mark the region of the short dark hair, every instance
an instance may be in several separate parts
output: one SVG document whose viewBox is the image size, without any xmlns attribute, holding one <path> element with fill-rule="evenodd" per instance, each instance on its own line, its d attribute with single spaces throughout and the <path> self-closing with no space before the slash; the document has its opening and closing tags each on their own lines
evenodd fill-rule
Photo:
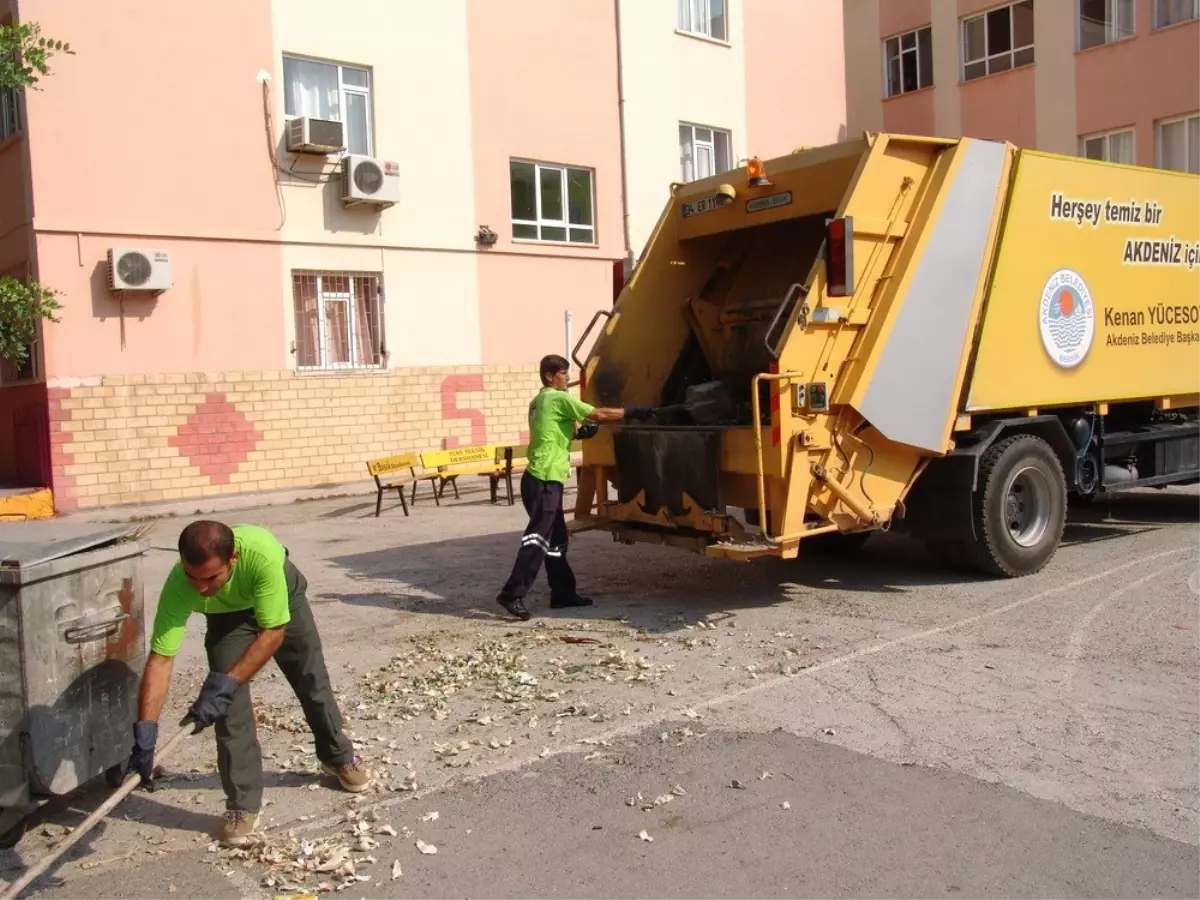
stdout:
<svg viewBox="0 0 1200 900">
<path fill-rule="evenodd" d="M 180 555 L 184 562 L 192 566 L 201 566 L 215 556 L 223 563 L 228 563 L 232 557 L 235 549 L 233 529 L 223 523 L 210 520 L 198 520 L 185 527 L 179 537 L 178 547 Z"/>
<path fill-rule="evenodd" d="M 543 384 L 547 384 L 550 378 L 561 372 L 569 370 L 570 366 L 569 362 L 564 357 L 554 354 L 544 356 L 540 362 L 539 369 L 540 378 Z"/>
</svg>

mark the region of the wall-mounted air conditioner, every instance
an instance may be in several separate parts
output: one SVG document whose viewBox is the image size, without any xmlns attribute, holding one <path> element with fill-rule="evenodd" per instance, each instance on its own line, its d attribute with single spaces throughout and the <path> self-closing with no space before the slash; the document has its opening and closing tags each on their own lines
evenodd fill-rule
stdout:
<svg viewBox="0 0 1200 900">
<path fill-rule="evenodd" d="M 288 152 L 322 154 L 340 152 L 345 148 L 343 123 L 336 121 L 305 117 L 297 117 L 287 122 L 287 148 Z"/>
<path fill-rule="evenodd" d="M 399 202 L 400 196 L 398 164 L 360 155 L 348 154 L 342 158 L 342 198 L 345 205 L 349 207 L 366 204 L 387 208 Z"/>
<path fill-rule="evenodd" d="M 109 284 L 111 291 L 143 291 L 160 292 L 170 289 L 173 285 L 170 253 L 165 250 L 152 250 L 136 248 L 111 248 L 108 252 Z"/>
</svg>

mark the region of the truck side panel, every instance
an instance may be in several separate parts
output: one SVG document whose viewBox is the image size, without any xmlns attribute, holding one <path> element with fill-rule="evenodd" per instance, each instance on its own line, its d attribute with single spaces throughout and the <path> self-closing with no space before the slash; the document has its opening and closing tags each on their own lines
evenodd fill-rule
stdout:
<svg viewBox="0 0 1200 900">
<path fill-rule="evenodd" d="M 965 406 L 972 413 L 1144 399 L 1160 400 L 1193 398 L 1200 390 L 1200 179 L 1193 175 L 1020 151 Z"/>
<path fill-rule="evenodd" d="M 935 454 L 944 453 L 960 395 L 960 379 L 975 323 L 979 299 L 985 284 L 994 231 L 1002 204 L 1002 187 L 1009 157 L 1009 145 L 982 141 L 965 141 L 952 151 L 958 156 L 942 191 L 944 198 L 914 271 L 896 302 L 893 322 L 858 409 L 887 439 Z"/>
</svg>

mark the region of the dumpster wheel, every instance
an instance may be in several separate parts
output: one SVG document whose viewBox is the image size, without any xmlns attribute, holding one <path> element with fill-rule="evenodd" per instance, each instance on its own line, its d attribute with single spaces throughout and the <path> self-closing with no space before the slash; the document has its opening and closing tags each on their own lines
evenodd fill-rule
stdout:
<svg viewBox="0 0 1200 900">
<path fill-rule="evenodd" d="M 26 832 L 29 824 L 29 819 L 25 810 L 16 808 L 0 808 L 0 849 L 9 850 L 17 845 Z"/>
<path fill-rule="evenodd" d="M 1045 566 L 1058 548 L 1065 523 L 1067 501 L 1065 480 L 1059 459 L 1048 443 L 1034 435 L 1018 434 L 998 442 L 988 449 L 980 462 L 979 483 L 975 497 L 975 528 L 977 539 L 970 548 L 971 559 L 982 572 L 1003 577 L 1019 577 L 1035 573 Z"/>
<path fill-rule="evenodd" d="M 109 788 L 114 789 L 119 788 L 122 784 L 124 780 L 126 772 L 124 764 L 117 764 L 108 768 L 104 773 L 104 778 L 106 783 Z"/>
</svg>

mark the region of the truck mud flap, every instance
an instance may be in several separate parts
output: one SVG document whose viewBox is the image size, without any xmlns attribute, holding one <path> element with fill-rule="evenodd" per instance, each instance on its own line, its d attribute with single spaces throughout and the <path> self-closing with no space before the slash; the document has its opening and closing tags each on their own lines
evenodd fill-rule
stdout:
<svg viewBox="0 0 1200 900">
<path fill-rule="evenodd" d="M 975 452 L 955 453 L 932 461 L 916 481 L 905 500 L 904 531 L 916 537 L 928 540 L 961 541 L 975 541 L 973 506 L 974 487 L 979 458 Z"/>
<path fill-rule="evenodd" d="M 683 498 L 685 493 L 705 510 L 723 512 L 724 505 L 720 484 L 721 431 L 717 430 L 626 428 L 614 434 L 614 451 L 618 482 L 618 500 L 623 503 L 631 502 L 641 491 L 645 491 L 645 508 L 650 514 L 665 508 L 669 514 L 678 515 L 685 513 Z"/>
</svg>

